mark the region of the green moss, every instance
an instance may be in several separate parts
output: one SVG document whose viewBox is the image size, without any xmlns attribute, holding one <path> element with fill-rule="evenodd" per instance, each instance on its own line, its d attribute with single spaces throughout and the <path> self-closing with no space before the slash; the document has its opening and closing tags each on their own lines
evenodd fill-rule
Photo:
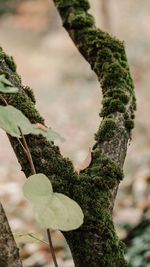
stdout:
<svg viewBox="0 0 150 267">
<path fill-rule="evenodd" d="M 67 19 L 67 23 L 64 23 L 65 27 L 72 29 L 80 29 L 84 27 L 89 27 L 93 25 L 94 24 L 94 20 L 92 16 L 83 11 L 78 10 L 74 12 L 69 14 L 68 18 Z"/>
<path fill-rule="evenodd" d="M 98 131 L 95 136 L 95 140 L 99 142 L 100 143 L 104 141 L 108 140 L 112 138 L 114 134 L 114 130 L 115 131 L 117 126 L 116 125 L 115 121 L 114 120 L 110 118 L 107 118 L 103 120 L 100 126 Z"/>
<path fill-rule="evenodd" d="M 134 127 L 134 123 L 133 119 L 126 119 L 125 121 L 125 125 L 126 129 L 130 130 L 129 131 L 133 129 Z"/>
<path fill-rule="evenodd" d="M 16 94 L 10 95 L 7 94 L 7 102 L 11 105 L 12 105 L 23 112 L 29 119 L 32 123 L 44 123 L 44 121 L 39 114 L 35 108 L 34 104 L 28 96 L 22 91 L 20 91 L 20 92 Z"/>
<path fill-rule="evenodd" d="M 122 68 L 122 66 L 117 62 L 116 62 L 109 64 L 109 67 L 105 71 L 103 76 L 101 80 L 101 83 L 102 87 L 107 88 L 111 88 L 118 87 L 118 88 L 123 84 L 125 86 L 127 74 L 126 69 Z"/>
<path fill-rule="evenodd" d="M 16 72 L 16 65 L 12 56 L 9 56 L 5 54 L 4 58 L 6 63 L 10 69 L 14 72 Z"/>
<path fill-rule="evenodd" d="M 0 57 L 1 63 L 3 59 L 4 60 L 10 69 L 14 72 L 16 72 L 16 65 L 12 56 L 9 56 L 3 52 L 3 50 L 0 46 Z"/>
<path fill-rule="evenodd" d="M 133 112 L 132 112 L 133 114 L 135 110 L 136 112 L 136 98 L 134 92 L 132 95 L 132 107 L 131 105 Z"/>
<path fill-rule="evenodd" d="M 5 74 L 5 77 L 11 81 L 14 86 L 18 86 L 19 87 L 21 82 L 21 78 L 20 77 L 16 72 L 16 65 L 12 57 L 9 56 L 4 53 L 2 48 L 0 48 L 0 64 L 1 62 L 0 70 L 0 74 Z"/>
<path fill-rule="evenodd" d="M 118 181 L 122 180 L 123 176 L 123 174 L 122 169 L 118 168 L 120 167 L 116 165 L 114 161 L 110 159 L 103 154 L 99 154 L 99 150 L 96 150 L 93 155 L 94 163 L 93 167 L 98 164 L 99 168 L 99 175 L 103 177 L 111 176 L 113 178 L 118 180 Z M 91 170 L 92 172 L 92 169 Z"/>
<path fill-rule="evenodd" d="M 36 101 L 33 91 L 30 87 L 26 86 L 23 88 L 23 89 L 28 96 L 32 101 L 35 105 Z"/>
<path fill-rule="evenodd" d="M 132 79 L 130 73 L 123 42 L 121 42 L 115 38 L 104 32 L 93 27 L 88 26 L 78 30 L 74 31 L 74 35 L 75 43 L 77 43 L 80 51 L 83 55 L 89 62 L 92 68 L 97 74 L 102 87 L 103 95 L 104 95 L 103 108 L 100 114 L 103 117 L 111 115 L 116 112 L 126 113 L 126 106 L 131 98 L 131 104 L 131 115 L 133 116 L 136 107 L 136 103 L 134 93 L 134 87 Z"/>
<path fill-rule="evenodd" d="M 113 98 L 114 99 L 119 99 L 125 104 L 127 104 L 129 101 L 129 96 L 127 95 L 128 91 L 127 93 L 124 88 L 122 89 L 118 88 L 120 89 L 112 89 L 105 91 L 104 96 L 104 98 L 109 97 Z"/>
<path fill-rule="evenodd" d="M 118 99 L 114 99 L 108 98 L 110 99 L 104 99 L 103 103 L 103 107 L 101 111 L 100 116 L 103 117 L 107 116 L 112 113 L 117 112 L 124 113 L 126 109 L 124 104 Z"/>
<path fill-rule="evenodd" d="M 111 50 L 109 50 L 111 49 L 106 47 L 104 48 L 99 51 L 98 50 L 97 56 L 97 60 L 103 63 L 108 62 L 112 62 L 113 58 L 113 54 Z"/>
<path fill-rule="evenodd" d="M 78 181 L 75 182 L 72 191 L 72 197 L 78 201 L 82 208 L 84 212 L 85 217 L 83 226 L 73 232 L 65 233 L 65 236 L 68 242 L 74 257 L 75 265 L 80 258 L 81 262 L 81 266 L 78 261 L 78 266 L 86 267 L 87 266 L 97 267 L 99 266 L 110 267 L 114 267 L 118 266 L 123 267 L 127 266 L 125 261 L 123 257 L 124 252 L 124 248 L 117 238 L 113 225 L 111 212 L 110 212 L 112 203 L 111 202 L 111 189 L 117 186 L 118 180 L 121 180 L 123 176 L 122 172 L 118 166 L 111 160 L 104 155 L 99 153 L 99 151 L 95 151 L 93 155 L 94 160 L 92 164 L 89 168 L 82 173 Z M 80 242 L 80 249 L 78 249 L 78 245 Z"/>
</svg>

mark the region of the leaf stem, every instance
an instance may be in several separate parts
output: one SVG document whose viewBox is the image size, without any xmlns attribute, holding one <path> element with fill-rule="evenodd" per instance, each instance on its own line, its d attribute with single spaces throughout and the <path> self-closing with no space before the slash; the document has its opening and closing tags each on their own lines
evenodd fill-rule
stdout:
<svg viewBox="0 0 150 267">
<path fill-rule="evenodd" d="M 54 248 L 52 243 L 51 234 L 49 229 L 47 229 L 47 233 L 50 247 L 52 256 L 53 258 L 53 260 L 55 267 L 59 267 L 58 266 L 55 254 Z"/>
<path fill-rule="evenodd" d="M 23 146 L 25 147 L 27 156 L 30 164 L 32 174 L 36 174 L 36 172 L 32 157 L 28 146 L 25 138 L 23 134 L 21 129 L 19 128 L 21 127 L 18 127 L 22 138 Z"/>
<path fill-rule="evenodd" d="M 8 105 L 8 104 L 4 97 L 1 95 L 0 94 L 0 98 L 7 107 Z"/>
<path fill-rule="evenodd" d="M 20 127 L 18 127 L 22 138 L 22 144 L 23 142 L 22 146 L 23 146 L 25 152 L 26 152 L 30 165 L 32 174 L 36 174 L 36 172 L 32 157 L 30 150 L 26 141 L 25 136 L 24 136 Z M 59 267 L 57 263 L 57 262 L 54 249 L 52 242 L 51 234 L 49 229 L 47 229 L 47 233 L 49 242 L 49 245 L 52 256 L 55 267 Z"/>
<path fill-rule="evenodd" d="M 26 154 L 27 154 L 27 153 L 26 149 L 20 140 L 20 138 L 17 138 L 18 141 L 21 146 Z"/>
</svg>

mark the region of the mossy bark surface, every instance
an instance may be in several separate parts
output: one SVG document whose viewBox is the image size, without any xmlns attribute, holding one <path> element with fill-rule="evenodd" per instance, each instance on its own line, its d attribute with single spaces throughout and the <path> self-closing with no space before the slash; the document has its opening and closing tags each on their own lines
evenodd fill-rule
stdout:
<svg viewBox="0 0 150 267">
<path fill-rule="evenodd" d="M 101 85 L 103 94 L 103 107 L 100 113 L 102 121 L 95 136 L 95 143 L 92 153 L 92 160 L 89 167 L 77 174 L 74 169 L 71 161 L 62 156 L 59 149 L 53 142 L 49 143 L 46 139 L 40 136 L 36 137 L 31 135 L 27 136 L 27 140 L 37 172 L 41 172 L 47 175 L 52 182 L 55 191 L 63 193 L 72 198 L 79 203 L 83 210 L 85 216 L 84 223 L 78 230 L 72 231 L 64 234 L 70 247 L 74 261 L 76 267 L 126 267 L 127 264 L 124 258 L 124 245 L 119 241 L 114 228 L 112 217 L 113 206 L 118 186 L 120 181 L 123 177 L 122 169 L 126 154 L 128 141 L 131 137 L 131 131 L 133 127 L 134 111 L 136 107 L 133 82 L 131 77 L 126 55 L 123 42 L 120 41 L 95 27 L 93 17 L 86 12 L 89 8 L 89 3 L 85 0 L 53 0 L 62 18 L 63 24 L 79 51 L 89 63 L 97 75 Z M 11 95 L 5 95 L 7 102 L 21 110 L 32 122 L 37 123 L 37 122 L 44 123 L 43 119 L 35 108 L 35 101 L 31 88 L 21 86 L 21 80 L 17 74 L 13 60 L 7 56 L 1 50 L 0 57 L 0 74 L 4 73 L 9 80 L 16 86 L 20 88 L 19 93 Z M 30 166 L 22 148 L 15 138 L 10 138 L 11 143 L 21 166 L 27 177 L 31 174 Z"/>
<path fill-rule="evenodd" d="M 7 218 L 5 212 L 1 203 L 0 204 L 0 267 L 22 267 L 22 265 L 21 261 L 19 257 L 19 249 L 18 249 L 12 234 Z"/>
</svg>

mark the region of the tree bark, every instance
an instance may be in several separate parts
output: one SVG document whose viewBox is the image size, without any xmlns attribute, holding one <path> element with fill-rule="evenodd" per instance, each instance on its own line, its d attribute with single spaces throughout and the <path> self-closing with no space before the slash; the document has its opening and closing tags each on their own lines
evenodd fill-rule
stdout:
<svg viewBox="0 0 150 267">
<path fill-rule="evenodd" d="M 122 169 L 126 154 L 128 141 L 131 137 L 131 131 L 133 127 L 134 111 L 136 107 L 133 82 L 131 77 L 123 42 L 96 28 L 94 22 L 93 17 L 87 13 L 89 5 L 87 0 L 53 0 L 61 16 L 64 26 L 78 49 L 83 56 L 89 63 L 97 75 L 101 85 L 103 94 L 103 107 L 100 114 L 102 121 L 95 136 L 95 143 L 92 153 L 92 160 L 90 166 L 88 167 L 78 175 L 74 170 L 73 166 L 70 160 L 63 157 L 60 153 L 59 148 L 42 137 L 28 136 L 27 140 L 33 159 L 37 173 L 41 172 L 48 176 L 52 183 L 55 191 L 63 193 L 72 198 L 79 203 L 83 210 L 85 218 L 84 223 L 79 229 L 64 234 L 71 250 L 75 265 L 75 267 L 126 267 L 127 264 L 124 258 L 124 247 L 123 243 L 119 241 L 115 231 L 112 218 L 113 206 L 118 186 L 120 181 L 123 177 Z M 20 88 L 19 93 L 9 96 L 5 95 L 8 103 L 18 108 L 29 118 L 32 123 L 45 123 L 35 108 L 35 101 L 31 88 L 21 86 L 21 80 L 17 74 L 13 60 L 1 50 L 0 59 L 0 73 L 5 73 L 7 78 L 16 86 Z M 20 164 L 27 177 L 31 174 L 30 166 L 22 148 L 15 138 L 10 138 L 11 143 Z"/>
<path fill-rule="evenodd" d="M 0 267 L 22 267 L 22 265 L 21 261 L 19 257 L 19 249 L 18 249 L 14 239 L 4 210 L 1 203 L 0 204 Z"/>
</svg>

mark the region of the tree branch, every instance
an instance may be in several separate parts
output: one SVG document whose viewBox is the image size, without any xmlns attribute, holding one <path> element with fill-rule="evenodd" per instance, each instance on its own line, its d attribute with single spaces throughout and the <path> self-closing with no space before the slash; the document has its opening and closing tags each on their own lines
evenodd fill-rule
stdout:
<svg viewBox="0 0 150 267">
<path fill-rule="evenodd" d="M 103 117 L 103 121 L 96 135 L 96 144 L 93 149 L 99 148 L 118 164 L 122 166 L 125 158 L 128 139 L 130 138 L 130 132 L 134 125 L 133 120 L 134 116 L 135 104 L 134 85 L 130 73 L 123 42 L 121 42 L 115 38 L 95 27 L 94 20 L 92 16 L 86 11 L 90 8 L 87 0 L 54 0 L 54 1 L 63 21 L 63 25 L 66 29 L 78 49 L 84 57 L 89 63 L 96 74 L 101 85 L 103 94 L 103 107 L 99 116 Z"/>
<path fill-rule="evenodd" d="M 41 136 L 36 136 L 30 135 L 26 137 L 26 138 L 33 160 L 37 173 L 43 173 L 48 176 L 51 180 L 53 184 L 55 190 L 60 191 L 65 190 L 67 195 L 69 194 L 68 188 L 71 180 L 73 184 L 73 182 L 77 175 L 74 171 L 73 165 L 69 159 L 65 159 L 60 153 L 59 147 L 55 146 L 53 142 L 49 142 Z M 19 87 L 19 92 L 16 94 L 3 94 L 8 104 L 12 105 L 22 111 L 29 119 L 33 123 L 40 123 L 44 124 L 44 120 L 39 114 L 35 107 L 35 101 L 34 96 L 32 90 L 28 87 L 22 86 L 20 78 L 16 72 L 16 68 L 13 59 L 5 54 L 1 48 L 0 55 L 0 74 L 5 74 L 6 78 L 10 80 L 14 86 Z M 24 151 L 22 147 L 16 138 L 9 137 L 11 143 L 18 160 L 21 166 L 23 171 L 27 177 L 32 174 L 28 159 L 25 155 Z M 3 104 L 2 100 L 1 102 L 2 106 Z"/>
</svg>

